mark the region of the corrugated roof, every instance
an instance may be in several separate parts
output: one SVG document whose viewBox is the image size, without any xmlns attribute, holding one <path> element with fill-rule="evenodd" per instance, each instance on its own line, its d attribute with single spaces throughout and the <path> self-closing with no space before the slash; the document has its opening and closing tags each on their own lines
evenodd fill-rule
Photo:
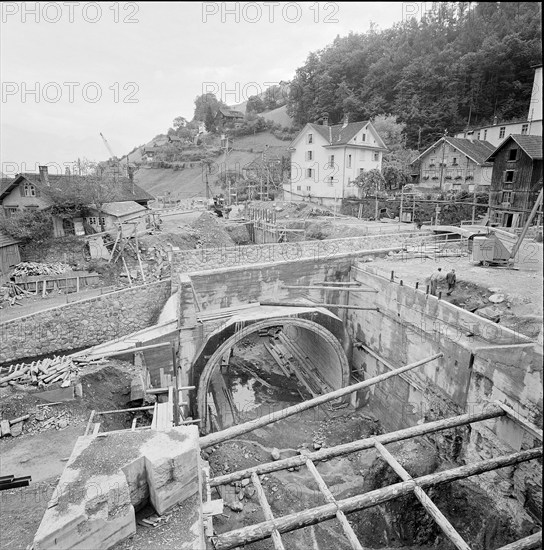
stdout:
<svg viewBox="0 0 544 550">
<path fill-rule="evenodd" d="M 533 160 L 543 160 L 542 147 L 543 147 L 542 140 L 542 136 L 530 135 L 518 135 L 510 134 L 490 155 L 487 160 L 491 163 L 498 153 L 506 143 L 510 141 L 511 139 L 515 141 L 524 152 Z"/>
<path fill-rule="evenodd" d="M 4 247 L 12 245 L 17 244 L 20 242 L 9 235 L 1 231 L 0 232 L 0 247 Z"/>
<path fill-rule="evenodd" d="M 118 217 L 145 211 L 147 210 L 146 208 L 133 201 L 125 201 L 123 202 L 112 202 L 104 203 L 101 208 L 101 211 L 107 214 Z"/>
<path fill-rule="evenodd" d="M 135 184 L 132 183 L 128 177 L 120 177 L 114 187 L 111 198 L 118 202 L 131 201 L 149 201 L 154 200 L 154 197 Z M 4 196 L 12 187 L 15 183 L 19 183 L 21 176 L 31 183 L 43 189 L 48 187 L 41 182 L 39 174 L 31 173 L 24 173 L 7 185 L 0 193 L 0 201 Z M 64 175 L 55 175 L 49 174 L 48 177 L 50 186 L 61 191 L 72 185 L 74 176 Z"/>
</svg>

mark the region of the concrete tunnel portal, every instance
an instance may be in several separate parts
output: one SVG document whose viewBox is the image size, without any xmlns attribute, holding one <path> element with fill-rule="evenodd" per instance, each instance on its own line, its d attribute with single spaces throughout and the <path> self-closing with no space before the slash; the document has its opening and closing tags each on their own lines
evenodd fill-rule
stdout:
<svg viewBox="0 0 544 550">
<path fill-rule="evenodd" d="M 234 346 L 249 336 L 281 327 L 281 340 L 290 353 L 306 366 L 307 373 L 301 368 L 305 376 L 312 379 L 317 394 L 341 388 L 349 383 L 350 369 L 349 352 L 351 345 L 343 323 L 340 319 L 324 308 L 310 308 L 292 313 L 293 308 L 284 307 L 276 309 L 284 310 L 260 319 L 235 317 L 211 333 L 197 355 L 192 368 L 192 384 L 197 387 L 197 401 L 193 408 L 194 415 L 201 420 L 201 432 L 206 433 L 212 431 L 208 421 L 208 403 L 211 380 L 220 370 L 222 359 Z M 296 376 L 303 376 L 299 371 Z"/>
</svg>

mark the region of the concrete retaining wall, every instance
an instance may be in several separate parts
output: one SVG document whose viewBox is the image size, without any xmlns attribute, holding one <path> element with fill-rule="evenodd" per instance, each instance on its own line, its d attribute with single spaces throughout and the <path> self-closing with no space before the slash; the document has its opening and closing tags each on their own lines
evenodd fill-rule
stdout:
<svg viewBox="0 0 544 550">
<path fill-rule="evenodd" d="M 243 246 L 206 248 L 194 250 L 173 251 L 172 256 L 172 273 L 180 273 L 234 267 L 244 265 L 267 264 L 275 262 L 301 259 L 326 260 L 343 253 L 352 253 L 357 251 L 406 246 L 416 246 L 431 238 L 431 232 L 411 233 L 398 233 L 394 235 L 375 235 L 318 241 L 309 241 L 267 244 Z"/>
<path fill-rule="evenodd" d="M 150 284 L 134 287 L 57 307 L 8 321 L 0 325 L 0 363 L 92 346 L 148 327 L 155 323 L 163 307 L 172 292 L 170 279 Z"/>
<path fill-rule="evenodd" d="M 354 340 L 361 342 L 396 368 L 442 351 L 444 357 L 376 385 L 359 397 L 390 431 L 466 412 L 478 412 L 496 400 L 508 405 L 518 414 L 538 426 L 542 424 L 542 401 L 543 363 L 542 347 L 524 336 L 413 288 L 402 286 L 370 272 L 373 268 L 368 266 L 363 269 L 354 268 L 354 278 L 380 290 L 374 295 L 351 293 L 350 304 L 363 306 L 378 305 L 380 312 L 348 310 L 347 319 L 348 332 Z M 501 418 L 439 433 L 433 436 L 444 456 L 455 461 L 471 462 L 536 446 L 540 443 L 510 419 Z M 502 469 L 479 477 L 477 481 L 493 494 L 525 504 L 526 511 L 538 516 L 542 509 L 541 492 L 542 482 L 538 467 L 532 462 L 514 468 Z M 362 378 L 369 378 L 390 370 L 364 349 L 354 349 L 353 366 Z"/>
</svg>

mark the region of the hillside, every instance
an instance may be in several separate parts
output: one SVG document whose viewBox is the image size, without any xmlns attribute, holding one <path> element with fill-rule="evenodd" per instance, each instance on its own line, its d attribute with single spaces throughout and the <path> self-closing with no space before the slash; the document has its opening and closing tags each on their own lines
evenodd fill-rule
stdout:
<svg viewBox="0 0 544 550">
<path fill-rule="evenodd" d="M 155 196 L 162 196 L 167 192 L 171 192 L 171 197 L 176 200 L 190 199 L 196 197 L 203 197 L 206 193 L 204 180 L 201 167 L 187 168 L 183 170 L 175 170 L 168 168 L 150 168 L 143 165 L 135 174 L 135 182 L 142 188 Z M 240 170 L 253 161 L 259 158 L 262 152 L 266 150 L 268 158 L 289 156 L 288 147 L 290 142 L 280 140 L 268 132 L 264 132 L 251 136 L 236 137 L 231 144 L 233 148 L 226 157 L 222 155 L 217 157 L 208 180 L 213 193 L 220 192 L 219 188 L 215 188 L 213 184 L 220 170 Z"/>
</svg>

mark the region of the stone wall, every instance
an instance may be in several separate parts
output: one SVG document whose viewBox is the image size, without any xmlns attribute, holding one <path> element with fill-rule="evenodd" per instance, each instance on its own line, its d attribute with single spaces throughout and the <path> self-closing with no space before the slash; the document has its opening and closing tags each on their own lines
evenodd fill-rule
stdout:
<svg viewBox="0 0 544 550">
<path fill-rule="evenodd" d="M 266 264 L 283 261 L 306 259 L 312 259 L 317 261 L 330 259 L 337 255 L 359 251 L 411 246 L 417 246 L 433 238 L 430 232 L 415 232 L 397 233 L 393 235 L 373 235 L 340 239 L 292 242 L 229 247 L 222 247 L 204 248 L 196 250 L 177 250 L 172 253 L 172 273 L 183 273 L 256 264 Z"/>
<path fill-rule="evenodd" d="M 0 325 L 0 363 L 31 357 L 89 347 L 129 334 L 154 324 L 171 293 L 171 280 L 167 280 L 145 285 L 134 287 L 57 307 L 8 321 Z"/>
</svg>

